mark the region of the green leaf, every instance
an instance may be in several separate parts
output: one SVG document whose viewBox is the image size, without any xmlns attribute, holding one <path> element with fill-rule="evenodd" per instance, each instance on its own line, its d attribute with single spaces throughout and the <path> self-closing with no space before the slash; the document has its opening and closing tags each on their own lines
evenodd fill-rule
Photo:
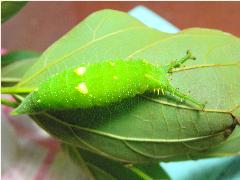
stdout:
<svg viewBox="0 0 240 180">
<path fill-rule="evenodd" d="M 18 1 L 20 2 L 12 1 L 2 1 L 1 4 L 1 23 L 5 22 L 7 20 L 18 12 L 27 2 L 25 1 Z"/>
<path fill-rule="evenodd" d="M 34 64 L 37 59 L 38 58 L 25 58 L 27 59 L 22 59 L 19 61 L 14 62 L 8 65 L 7 65 L 1 69 L 1 80 L 2 86 L 8 86 L 13 85 L 19 82 L 27 70 Z"/>
<path fill-rule="evenodd" d="M 19 50 L 17 51 L 13 51 L 1 56 L 1 63 L 2 67 L 3 67 L 10 64 L 11 63 L 15 62 L 16 61 L 24 60 L 38 57 L 40 56 L 40 53 L 33 51 L 23 50 Z"/>
<path fill-rule="evenodd" d="M 73 161 L 81 167 L 82 167 L 84 163 L 85 170 L 84 172 L 89 175 L 88 176 L 89 178 L 94 179 L 94 177 L 99 180 L 102 179 L 102 180 L 109 179 L 130 179 L 132 180 L 137 179 L 135 180 L 141 179 L 145 180 L 160 179 L 169 179 L 169 178 L 166 174 L 161 168 L 158 164 L 136 165 L 137 166 L 129 165 L 125 165 L 102 157 L 88 151 L 82 150 L 66 144 L 63 144 L 62 147 L 64 151 L 65 152 L 70 156 Z M 91 172 L 86 172 L 86 171 L 90 171 Z M 88 168 L 87 170 L 85 169 Z"/>
<path fill-rule="evenodd" d="M 107 107 L 86 110 L 58 111 L 50 111 L 32 116 L 37 123 L 47 131 L 63 141 L 118 161 L 132 163 L 154 162 L 172 160 L 187 159 L 197 154 L 202 154 L 198 157 L 207 157 L 206 151 L 224 142 L 231 133 L 236 125 L 236 118 L 240 116 L 240 98 L 239 94 L 240 84 L 239 78 L 240 74 L 240 39 L 225 32 L 207 29 L 188 29 L 176 34 L 166 34 L 150 28 L 144 25 L 132 17 L 124 13 L 111 10 L 102 10 L 91 15 L 56 42 L 46 50 L 32 68 L 28 70 L 16 88 L 37 88 L 39 84 L 55 74 L 82 63 L 93 63 L 109 59 L 144 59 L 155 64 L 166 64 L 184 55 L 189 49 L 198 60 L 186 62 L 186 67 L 176 69 L 173 73 L 171 83 L 182 91 L 186 93 L 190 90 L 190 95 L 201 102 L 207 101 L 204 111 L 197 111 L 174 97 L 167 95 L 159 97 L 148 94 L 123 101 Z M 216 156 L 221 155 L 221 148 Z M 239 146 L 240 142 L 236 142 L 235 146 Z M 238 154 L 235 150 L 231 155 Z"/>
<path fill-rule="evenodd" d="M 47 178 L 44 178 L 49 180 L 52 179 L 70 180 L 85 179 L 83 180 L 87 179 L 86 174 L 79 166 L 78 164 L 73 163 L 73 161 L 69 158 L 68 154 L 62 151 L 59 151 L 55 156 L 53 161 L 50 166 L 47 173 Z"/>
<path fill-rule="evenodd" d="M 91 180 L 95 179 L 94 175 L 93 174 L 89 169 L 89 167 L 86 163 L 84 159 L 83 159 L 81 155 L 76 148 L 73 147 L 65 144 L 62 145 L 62 150 L 68 154 L 69 156 L 73 161 L 74 162 L 83 170 L 85 175 Z"/>
</svg>

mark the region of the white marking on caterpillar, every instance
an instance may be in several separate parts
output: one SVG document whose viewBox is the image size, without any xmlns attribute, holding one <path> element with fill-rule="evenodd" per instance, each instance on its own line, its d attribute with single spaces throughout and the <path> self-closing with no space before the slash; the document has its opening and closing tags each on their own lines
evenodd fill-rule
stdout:
<svg viewBox="0 0 240 180">
<path fill-rule="evenodd" d="M 77 90 L 83 94 L 87 94 L 88 92 L 88 90 L 86 84 L 83 82 L 79 84 L 76 88 Z"/>
<path fill-rule="evenodd" d="M 117 76 L 113 76 L 113 79 L 116 80 L 119 78 Z"/>
<path fill-rule="evenodd" d="M 86 72 L 86 67 L 80 67 L 76 69 L 75 72 L 76 74 L 81 76 L 82 75 Z"/>
</svg>

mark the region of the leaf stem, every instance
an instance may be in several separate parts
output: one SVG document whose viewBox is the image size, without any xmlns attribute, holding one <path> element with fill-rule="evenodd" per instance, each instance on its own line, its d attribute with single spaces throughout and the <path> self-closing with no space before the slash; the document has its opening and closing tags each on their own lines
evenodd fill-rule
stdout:
<svg viewBox="0 0 240 180">
<path fill-rule="evenodd" d="M 1 80 L 1 82 L 8 83 L 17 83 L 21 81 L 21 79 L 20 78 L 8 77 L 2 77 Z"/>
<path fill-rule="evenodd" d="M 17 87 L 1 87 L 1 94 L 24 94 L 33 92 L 35 89 L 31 88 L 25 88 L 19 87 L 21 88 Z"/>
<path fill-rule="evenodd" d="M 18 104 L 17 102 L 14 102 L 4 98 L 1 98 L 1 104 L 11 107 L 15 108 L 16 106 L 17 108 Z"/>
<path fill-rule="evenodd" d="M 133 166 L 132 167 L 128 167 L 128 168 L 139 176 L 142 178 L 140 179 L 147 180 L 152 180 L 152 178 L 150 177 L 142 171 L 139 169 Z"/>
</svg>

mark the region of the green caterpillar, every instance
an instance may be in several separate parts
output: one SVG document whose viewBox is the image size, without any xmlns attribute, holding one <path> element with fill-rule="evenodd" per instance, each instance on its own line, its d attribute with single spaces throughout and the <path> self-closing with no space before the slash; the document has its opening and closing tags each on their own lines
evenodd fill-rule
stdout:
<svg viewBox="0 0 240 180">
<path fill-rule="evenodd" d="M 184 100 L 187 100 L 200 107 L 203 108 L 203 105 L 196 100 L 182 93 L 170 85 L 168 78 L 168 76 L 172 69 L 178 67 L 189 59 L 195 59 L 191 54 L 189 50 L 186 55 L 182 59 L 174 61 L 168 65 L 160 67 L 159 66 L 155 66 L 144 60 L 123 60 L 109 61 L 93 64 L 85 64 L 81 65 L 76 68 L 64 71 L 49 78 L 47 81 L 43 82 L 37 90 L 28 95 L 18 108 L 13 111 L 13 114 L 35 113 L 49 109 L 53 109 L 57 110 L 64 109 L 89 108 L 96 106 L 104 106 L 112 103 L 121 101 L 123 99 L 133 97 L 138 94 L 142 94 L 147 91 L 152 91 L 164 94 L 164 92 L 168 92 L 173 95 L 175 95 Z"/>
</svg>

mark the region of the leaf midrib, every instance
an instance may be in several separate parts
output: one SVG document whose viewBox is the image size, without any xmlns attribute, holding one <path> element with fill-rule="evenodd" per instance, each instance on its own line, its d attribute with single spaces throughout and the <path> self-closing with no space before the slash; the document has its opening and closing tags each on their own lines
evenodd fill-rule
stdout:
<svg viewBox="0 0 240 180">
<path fill-rule="evenodd" d="M 144 142 L 150 142 L 169 143 L 177 143 L 188 142 L 205 139 L 213 137 L 221 134 L 225 132 L 225 130 L 219 131 L 217 133 L 209 135 L 196 137 L 192 138 L 173 139 L 157 139 L 139 138 L 125 137 L 108 133 L 92 129 L 84 127 L 82 127 L 64 122 L 62 120 L 47 113 L 41 113 L 51 119 L 68 127 L 69 128 L 75 128 L 89 133 L 93 133 L 99 135 L 105 136 L 111 138 L 125 141 Z"/>
</svg>

